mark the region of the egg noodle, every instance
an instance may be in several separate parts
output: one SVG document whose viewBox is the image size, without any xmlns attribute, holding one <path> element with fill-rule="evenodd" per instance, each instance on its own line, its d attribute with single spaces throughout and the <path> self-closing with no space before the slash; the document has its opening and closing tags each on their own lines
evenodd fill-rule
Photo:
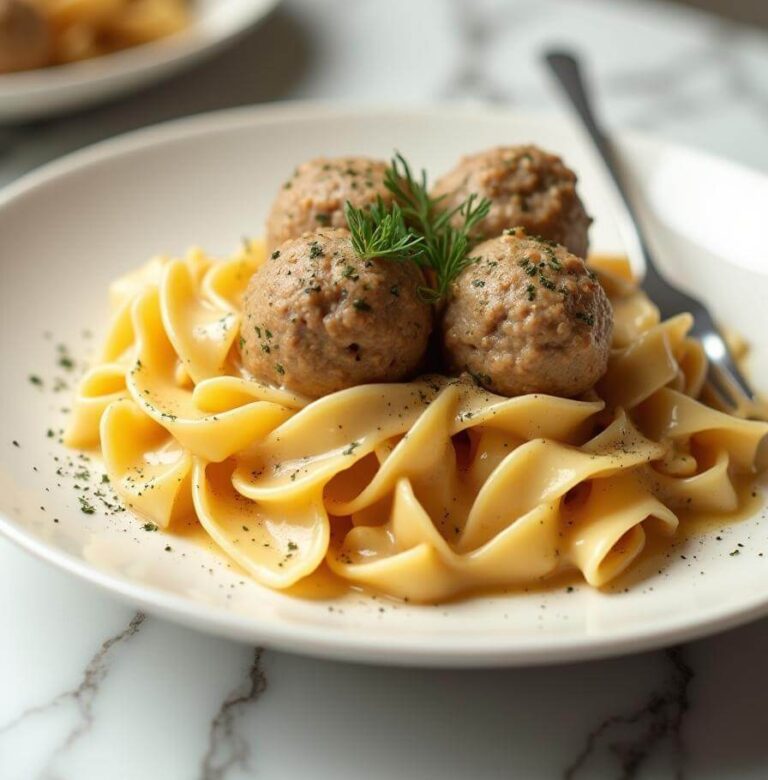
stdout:
<svg viewBox="0 0 768 780">
<path fill-rule="evenodd" d="M 114 51 L 161 39 L 178 32 L 187 27 L 190 21 L 189 0 L 32 0 L 32 4 L 38 8 L 50 26 L 51 64 L 62 64 L 92 58 Z"/>
<path fill-rule="evenodd" d="M 111 285 L 113 318 L 97 364 L 82 378 L 65 441 L 74 448 L 100 446 L 111 483 L 129 510 L 165 529 L 195 517 L 218 546 L 262 585 L 288 588 L 324 564 L 345 581 L 416 601 L 437 601 L 472 589 L 531 583 L 569 569 L 578 569 L 592 586 L 603 586 L 625 570 L 642 551 L 647 533 L 676 534 L 680 513 L 732 513 L 740 502 L 735 480 L 754 471 L 757 451 L 768 425 L 731 416 L 699 401 L 708 368 L 701 345 L 686 336 L 693 322 L 687 313 L 660 323 L 656 307 L 630 282 L 625 266 L 597 267 L 615 311 L 614 343 L 607 373 L 592 392 L 578 400 L 539 395 L 505 398 L 481 389 L 470 377 L 427 376 L 408 383 L 361 385 L 312 401 L 248 378 L 239 364 L 237 345 L 244 288 L 265 257 L 264 247 L 255 242 L 232 259 L 218 262 L 195 250 L 184 259 L 157 259 Z"/>
</svg>

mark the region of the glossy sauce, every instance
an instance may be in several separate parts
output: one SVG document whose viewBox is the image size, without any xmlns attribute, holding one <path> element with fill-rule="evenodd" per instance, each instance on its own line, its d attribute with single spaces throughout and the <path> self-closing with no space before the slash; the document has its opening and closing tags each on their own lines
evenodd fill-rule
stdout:
<svg viewBox="0 0 768 780">
<path fill-rule="evenodd" d="M 738 510 L 725 514 L 707 514 L 677 511 L 681 525 L 673 537 L 667 537 L 646 526 L 646 540 L 644 549 L 626 571 L 602 589 L 604 593 L 620 592 L 636 587 L 663 572 L 668 560 L 695 540 L 757 513 L 764 504 L 763 489 L 765 479 L 745 478 L 733 481 L 738 497 Z M 306 600 L 333 600 L 352 593 L 374 595 L 373 591 L 334 574 L 323 562 L 313 573 L 283 591 L 287 595 Z M 578 570 L 559 571 L 542 579 L 500 588 L 483 588 L 465 591 L 440 603 L 448 603 L 473 597 L 519 595 L 567 590 L 586 584 Z M 166 533 L 221 557 L 229 569 L 247 579 L 249 575 L 227 556 L 210 537 L 194 516 L 174 524 Z M 352 498 L 372 478 L 378 466 L 375 455 L 371 454 L 350 469 L 339 473 L 325 489 L 335 492 L 337 500 Z M 632 282 L 633 277 L 626 257 L 601 255 L 591 258 L 591 265 L 621 281 Z M 332 540 L 340 541 L 351 527 L 351 521 L 346 518 L 331 518 Z M 472 443 L 469 436 L 456 440 L 458 463 L 468 462 Z M 396 602 L 397 598 L 376 592 L 376 597 Z"/>
<path fill-rule="evenodd" d="M 680 525 L 677 533 L 670 538 L 651 529 L 646 529 L 646 541 L 644 549 L 625 571 L 600 590 L 606 594 L 623 592 L 643 585 L 663 572 L 670 558 L 685 553 L 692 542 L 753 516 L 766 507 L 766 490 L 768 486 L 768 475 L 764 474 L 757 477 L 735 479 L 734 483 L 738 497 L 738 508 L 732 513 L 696 513 L 678 510 Z M 317 601 L 340 599 L 351 594 L 374 596 L 380 600 L 402 603 L 400 599 L 350 582 L 334 574 L 324 562 L 314 572 L 281 593 L 304 600 Z M 449 604 L 473 598 L 515 596 L 571 590 L 586 585 L 580 573 L 574 569 L 559 571 L 541 580 L 501 588 L 487 587 L 471 589 L 439 603 Z M 178 539 L 183 540 L 219 557 L 232 571 L 248 579 L 248 574 L 226 555 L 208 535 L 196 518 L 192 517 L 169 528 L 165 533 Z M 332 535 L 342 538 L 351 525 L 347 518 L 333 518 L 332 523 Z"/>
</svg>

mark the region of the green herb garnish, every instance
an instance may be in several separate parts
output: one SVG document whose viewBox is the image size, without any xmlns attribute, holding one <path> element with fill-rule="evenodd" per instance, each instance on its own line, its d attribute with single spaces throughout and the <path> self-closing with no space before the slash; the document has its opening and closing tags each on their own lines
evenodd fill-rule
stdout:
<svg viewBox="0 0 768 780">
<path fill-rule="evenodd" d="M 392 260 L 419 262 L 422 256 L 423 239 L 410 231 L 407 227 L 400 207 L 396 202 L 388 208 L 380 198 L 368 209 L 354 208 L 348 200 L 345 204 L 345 217 L 352 236 L 352 243 L 356 254 L 363 260 L 370 260 L 376 258 L 384 258 Z"/>
<path fill-rule="evenodd" d="M 345 205 L 345 215 L 356 254 L 363 260 L 382 258 L 400 261 L 411 261 L 432 271 L 434 275 L 435 287 L 422 286 L 419 291 L 425 299 L 435 302 L 446 296 L 451 284 L 472 260 L 467 255 L 476 241 L 471 235 L 473 230 L 489 213 L 491 201 L 473 194 L 457 207 L 446 211 L 439 208 L 443 198 L 434 198 L 429 195 L 426 172 L 422 171 L 419 181 L 415 178 L 406 160 L 398 152 L 392 160 L 384 176 L 385 185 L 395 197 L 395 202 L 388 207 L 380 197 L 369 209 L 356 209 L 348 201 Z M 457 213 L 461 218 L 459 227 L 452 223 Z"/>
<path fill-rule="evenodd" d="M 89 503 L 85 497 L 81 496 L 78 498 L 80 505 L 81 510 L 83 513 L 91 515 L 95 513 L 95 508 Z"/>
<path fill-rule="evenodd" d="M 355 450 L 360 446 L 360 441 L 352 441 L 348 446 L 348 447 L 343 450 L 342 455 L 353 455 Z"/>
<path fill-rule="evenodd" d="M 429 299 L 438 300 L 446 296 L 452 283 L 470 262 L 468 254 L 475 242 L 471 235 L 472 231 L 489 213 L 491 202 L 486 198 L 479 198 L 474 192 L 461 205 L 449 210 L 441 210 L 440 205 L 444 196 L 437 198 L 430 197 L 426 172 L 422 170 L 420 178 L 416 179 L 404 157 L 397 152 L 385 174 L 384 182 L 400 206 L 406 222 L 423 240 L 423 264 L 433 270 L 435 277 L 435 287 L 421 290 Z M 456 226 L 451 222 L 458 213 L 462 218 L 460 226 Z"/>
<path fill-rule="evenodd" d="M 581 311 L 577 311 L 574 316 L 578 319 L 583 322 L 589 326 L 593 326 L 595 321 L 594 316 L 586 312 Z"/>
</svg>

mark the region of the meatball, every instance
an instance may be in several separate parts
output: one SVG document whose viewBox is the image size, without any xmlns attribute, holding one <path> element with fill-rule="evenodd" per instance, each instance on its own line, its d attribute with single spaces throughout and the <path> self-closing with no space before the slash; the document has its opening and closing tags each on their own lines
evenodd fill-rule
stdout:
<svg viewBox="0 0 768 780">
<path fill-rule="evenodd" d="M 5 73 L 42 67 L 48 65 L 51 53 L 50 32 L 48 22 L 39 9 L 28 0 L 0 0 L 0 73 Z"/>
<path fill-rule="evenodd" d="M 606 370 L 612 335 L 613 315 L 610 303 L 595 275 L 582 260 L 551 241 L 527 235 L 523 229 L 518 228 L 476 246 L 471 262 L 454 282 L 442 321 L 443 347 L 446 361 L 453 372 L 468 371 L 487 389 L 509 396 L 531 393 L 573 397 L 591 388 Z"/>
<path fill-rule="evenodd" d="M 347 200 L 356 208 L 370 207 L 379 197 L 388 205 L 394 198 L 384 184 L 384 174 L 388 167 L 387 162 L 358 157 L 344 157 L 332 159 L 320 158 L 304 163 L 297 168 L 292 176 L 283 186 L 273 204 L 267 220 L 267 245 L 272 250 L 283 242 L 322 227 L 346 227 L 344 205 Z"/>
<path fill-rule="evenodd" d="M 455 168 L 437 181 L 432 192 L 434 197 L 445 196 L 441 206 L 447 210 L 459 206 L 472 192 L 491 200 L 490 214 L 475 228 L 475 238 L 491 238 L 499 235 L 506 229 L 522 226 L 529 232 L 562 244 L 579 257 L 586 258 L 588 247 L 588 228 L 592 222 L 576 192 L 577 176 L 559 158 L 532 145 L 510 147 L 499 147 L 464 157 Z"/>
<path fill-rule="evenodd" d="M 311 397 L 318 397 L 358 384 L 403 380 L 418 369 L 425 353 L 432 325 L 432 308 L 419 296 L 419 287 L 425 283 L 421 271 L 414 263 L 379 259 L 362 260 L 354 251 L 349 230 L 326 228 L 283 243 L 251 279 L 245 295 L 240 345 L 243 364 L 255 377 Z"/>
</svg>

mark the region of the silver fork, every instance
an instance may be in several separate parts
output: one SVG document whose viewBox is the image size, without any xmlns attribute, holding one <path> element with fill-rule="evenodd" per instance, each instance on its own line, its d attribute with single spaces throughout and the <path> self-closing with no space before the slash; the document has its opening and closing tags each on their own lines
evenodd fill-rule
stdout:
<svg viewBox="0 0 768 780">
<path fill-rule="evenodd" d="M 670 284 L 660 273 L 654 261 L 637 215 L 623 184 L 609 139 L 600 127 L 590 103 L 577 58 L 569 52 L 553 51 L 546 54 L 546 61 L 582 122 L 604 163 L 626 208 L 637 245 L 644 259 L 646 268 L 643 287 L 665 318 L 687 311 L 693 315 L 694 323 L 691 334 L 700 341 L 709 360 L 709 381 L 722 400 L 735 409 L 747 409 L 758 399 L 737 366 L 709 311 L 701 302 Z"/>
</svg>

